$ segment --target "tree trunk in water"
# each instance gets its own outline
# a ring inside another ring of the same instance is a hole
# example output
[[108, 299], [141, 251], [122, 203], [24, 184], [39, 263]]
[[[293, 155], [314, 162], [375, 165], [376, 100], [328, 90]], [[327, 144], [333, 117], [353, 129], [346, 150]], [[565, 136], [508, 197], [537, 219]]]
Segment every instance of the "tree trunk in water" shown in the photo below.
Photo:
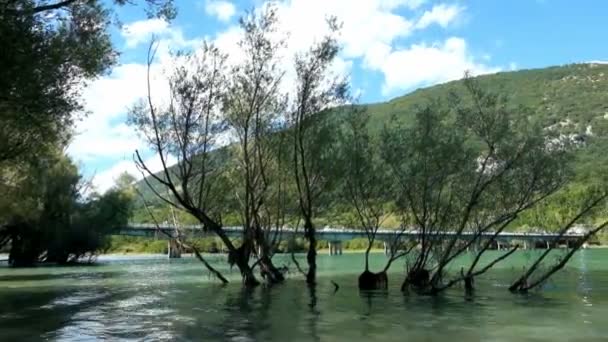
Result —
[[260, 267], [261, 276], [265, 279], [267, 283], [272, 284], [282, 283], [285, 279], [283, 273], [276, 267], [274, 265], [272, 261], [272, 253], [271, 253], [273, 246], [272, 242], [269, 243], [264, 231], [260, 226], [256, 226], [255, 231], [255, 241], [257, 245], [258, 251], [258, 263]]
[[401, 290], [405, 292], [411, 285], [414, 289], [419, 292], [428, 292], [430, 283], [430, 274], [428, 270], [421, 268], [423, 269], [414, 269], [409, 272], [405, 280], [402, 285]]
[[46, 258], [45, 262], [60, 264], [67, 264], [69, 259], [69, 254], [64, 252], [58, 251], [49, 251]]
[[43, 252], [40, 234], [34, 227], [27, 223], [17, 223], [9, 226], [8, 230], [11, 240], [11, 245], [8, 262], [11, 267], [26, 267], [33, 266], [39, 261], [39, 257]]
[[267, 255], [263, 255], [261, 258], [259, 263], [262, 276], [268, 283], [273, 284], [282, 283], [285, 279], [283, 273], [277, 268], [274, 265], [271, 258]]
[[387, 273], [384, 271], [377, 273], [370, 272], [369, 270], [365, 270], [358, 278], [358, 283], [359, 289], [364, 291], [371, 290], [388, 290], [388, 280]]
[[308, 285], [316, 285], [316, 267], [317, 269], [316, 260], [316, 249], [317, 243], [315, 233], [315, 228], [310, 219], [307, 219], [305, 225], [305, 231], [306, 237], [309, 242], [308, 250], [307, 254], [308, 270], [306, 277], [306, 281]]
[[215, 229], [214, 231], [221, 239], [228, 250], [228, 261], [231, 266], [236, 264], [241, 274], [243, 285], [250, 287], [251, 286], [256, 286], [260, 284], [258, 280], [257, 280], [249, 263], [250, 248], [248, 246], [249, 242], [245, 241], [241, 247], [236, 248], [222, 229]]
[[232, 264], [236, 264], [241, 274], [242, 278], [243, 285], [250, 287], [256, 286], [260, 284], [258, 280], [256, 279], [252, 269], [248, 262], [248, 256], [243, 253], [243, 249], [240, 248], [229, 251], [229, 262]]
[[248, 287], [254, 287], [259, 285], [260, 284], [258, 280], [255, 277], [248, 263], [244, 263], [246, 264], [239, 264], [239, 268], [241, 272], [243, 279], [243, 284]]

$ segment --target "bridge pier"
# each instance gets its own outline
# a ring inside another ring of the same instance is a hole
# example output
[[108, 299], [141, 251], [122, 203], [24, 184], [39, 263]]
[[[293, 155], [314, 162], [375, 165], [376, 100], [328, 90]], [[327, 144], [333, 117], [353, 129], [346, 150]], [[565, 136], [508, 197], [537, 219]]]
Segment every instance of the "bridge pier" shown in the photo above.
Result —
[[500, 251], [501, 249], [501, 245], [500, 241], [496, 240], [497, 250]]
[[175, 239], [170, 239], [168, 242], [168, 256], [170, 259], [175, 258], [181, 258], [181, 248], [180, 246]]
[[329, 241], [329, 255], [342, 255], [343, 250], [342, 249], [342, 242], [340, 241]]
[[388, 243], [385, 241], [383, 242], [384, 246], [384, 252], [385, 256], [390, 256], [390, 248], [389, 243]]

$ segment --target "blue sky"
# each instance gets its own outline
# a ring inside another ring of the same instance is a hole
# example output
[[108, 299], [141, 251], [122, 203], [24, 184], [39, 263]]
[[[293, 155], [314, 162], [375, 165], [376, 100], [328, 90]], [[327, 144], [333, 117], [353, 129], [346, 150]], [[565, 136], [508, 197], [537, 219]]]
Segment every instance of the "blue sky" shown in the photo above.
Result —
[[[277, 2], [282, 19], [281, 28], [290, 34], [288, 55], [303, 49], [324, 32], [323, 20], [328, 15], [336, 15], [344, 24], [341, 37], [343, 49], [334, 71], [350, 75], [352, 87], [363, 103], [384, 101], [419, 88], [459, 78], [467, 70], [479, 74], [580, 62], [608, 60], [608, 1], [598, 0], [468, 0], [288, 0]], [[94, 176], [94, 184], [100, 192], [111, 186], [116, 176], [125, 170], [139, 176], [131, 160], [135, 149], [146, 151], [145, 144], [125, 122], [128, 107], [145, 95], [145, 62], [147, 45], [154, 34], [160, 41], [159, 55], [153, 67], [155, 93], [162, 98], [163, 90], [162, 71], [166, 67], [170, 50], [197, 48], [203, 40], [213, 42], [229, 54], [238, 55], [235, 45], [238, 38], [238, 17], [245, 10], [260, 6], [262, 1], [194, 0], [176, 0], [179, 14], [173, 22], [167, 23], [157, 19], [147, 19], [141, 9], [129, 6], [119, 9], [118, 14], [124, 26], [112, 28], [112, 40], [121, 53], [120, 61], [111, 74], [93, 81], [84, 92], [84, 99], [90, 115], [78, 124], [76, 137], [68, 150], [86, 176]], [[150, 153], [145, 154], [153, 166], [158, 164]]]

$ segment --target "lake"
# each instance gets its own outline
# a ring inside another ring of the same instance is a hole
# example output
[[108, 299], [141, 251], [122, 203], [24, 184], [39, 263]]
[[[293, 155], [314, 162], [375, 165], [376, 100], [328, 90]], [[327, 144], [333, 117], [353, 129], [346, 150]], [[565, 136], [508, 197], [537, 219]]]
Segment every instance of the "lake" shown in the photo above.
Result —
[[[283, 285], [245, 290], [239, 285], [236, 269], [229, 273], [232, 283], [224, 288], [211, 279], [198, 261], [192, 258], [168, 259], [164, 256], [102, 256], [97, 266], [58, 267], [44, 267], [21, 269], [0, 268], [0, 341], [35, 341], [39, 340], [84, 341], [345, 341], [601, 341], [608, 340], [608, 250], [590, 249], [580, 251], [563, 271], [546, 284], [543, 291], [520, 296], [509, 293], [507, 287], [533, 255], [535, 251], [522, 251], [477, 281], [475, 294], [467, 297], [459, 286], [435, 298], [403, 294], [399, 291], [404, 271], [404, 262], [396, 262], [389, 276], [389, 292], [360, 293], [355, 285], [363, 264], [363, 254], [346, 254], [339, 256], [319, 255], [319, 284], [314, 294], [308, 290], [301, 276], [292, 271]], [[226, 271], [224, 255], [207, 256]], [[277, 255], [274, 260], [277, 265], [290, 264], [287, 256]], [[373, 254], [372, 264], [378, 266], [384, 262], [383, 254]], [[338, 283], [340, 288], [336, 293], [330, 281]]]

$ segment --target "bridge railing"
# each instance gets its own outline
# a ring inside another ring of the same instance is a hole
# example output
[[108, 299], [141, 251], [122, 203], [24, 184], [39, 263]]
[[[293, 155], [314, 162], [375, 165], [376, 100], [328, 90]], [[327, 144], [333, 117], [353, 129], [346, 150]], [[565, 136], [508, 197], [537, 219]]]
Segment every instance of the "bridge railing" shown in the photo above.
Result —
[[[556, 238], [560, 235], [556, 233], [540, 232], [501, 232], [496, 238], [510, 238], [514, 239], [521, 238]], [[366, 236], [365, 230], [340, 227], [325, 227], [316, 231], [322, 236], [328, 234], [342, 234]], [[404, 231], [389, 229], [378, 229], [376, 236], [383, 236], [399, 235], [408, 236], [419, 236], [421, 231], [414, 229]], [[153, 224], [141, 223], [130, 223], [125, 227], [120, 229], [132, 230], [156, 230], [157, 226]], [[477, 235], [477, 232], [466, 232], [458, 233], [455, 231], [444, 231], [430, 234], [432, 236], [451, 236], [458, 235], [464, 237], [472, 237]], [[568, 232], [562, 235], [563, 238], [574, 238], [581, 237], [585, 234], [579, 229]], [[178, 227], [181, 230], [202, 230], [203, 225], [186, 225]], [[239, 232], [244, 229], [240, 226], [227, 226], [223, 229], [228, 232]], [[164, 230], [174, 230], [176, 226], [166, 223], [162, 223], [159, 227]], [[281, 231], [288, 234], [294, 234], [297, 230], [292, 227], [284, 227]], [[494, 232], [485, 232], [480, 235], [485, 237], [494, 235]], [[303, 232], [301, 229], [299, 232]]]

